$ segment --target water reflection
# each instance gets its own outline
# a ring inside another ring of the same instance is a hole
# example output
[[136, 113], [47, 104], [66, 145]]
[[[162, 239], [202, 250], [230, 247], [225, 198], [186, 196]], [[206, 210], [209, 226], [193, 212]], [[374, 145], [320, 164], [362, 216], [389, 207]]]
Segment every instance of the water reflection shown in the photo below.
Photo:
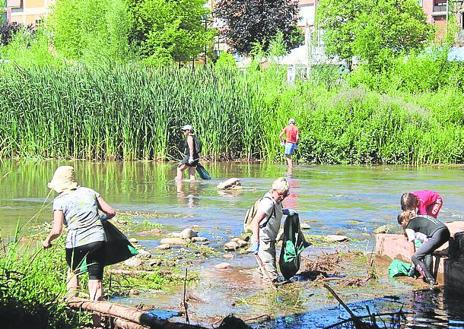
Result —
[[[369, 323], [368, 314], [385, 314], [375, 318], [380, 328], [412, 328], [410, 329], [427, 328], [435, 329], [444, 328], [464, 328], [464, 307], [462, 303], [462, 296], [455, 296], [446, 294], [440, 289], [424, 290], [414, 291], [409, 294], [397, 297], [387, 297], [347, 304], [357, 316], [362, 317], [365, 322]], [[253, 328], [295, 329], [300, 328], [354, 328], [354, 324], [344, 321], [350, 317], [340, 305], [326, 309], [316, 310], [308, 313], [291, 316], [280, 317], [268, 322], [253, 325]], [[402, 321], [398, 321], [397, 317], [392, 318], [392, 313], [398, 312], [401, 308], [406, 314]], [[333, 325], [344, 322], [337, 326]]]
[[185, 182], [181, 180], [176, 181], [177, 198], [180, 205], [185, 205], [189, 208], [197, 207], [201, 204], [199, 203], [200, 197], [200, 184], [194, 181], [189, 181]]

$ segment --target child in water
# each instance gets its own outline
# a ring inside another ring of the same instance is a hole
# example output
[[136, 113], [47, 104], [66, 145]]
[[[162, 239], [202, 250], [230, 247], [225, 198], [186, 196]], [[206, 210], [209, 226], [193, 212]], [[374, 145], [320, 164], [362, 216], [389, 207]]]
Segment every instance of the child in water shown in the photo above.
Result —
[[428, 190], [421, 190], [418, 191], [407, 193], [402, 194], [401, 199], [401, 209], [404, 211], [408, 210], [412, 210], [417, 211], [417, 215], [427, 215], [432, 217], [437, 218], [443, 203], [442, 197], [436, 192]]
[[423, 262], [427, 256], [431, 257], [432, 253], [438, 248], [448, 241], [450, 237], [450, 233], [446, 225], [434, 218], [429, 216], [418, 216], [414, 210], [406, 210], [398, 215], [397, 221], [403, 228], [410, 242], [416, 240], [416, 232], [425, 235], [424, 242], [415, 252], [411, 259], [415, 267], [424, 274], [424, 280], [431, 285], [435, 285], [436, 283], [435, 279], [429, 267]]

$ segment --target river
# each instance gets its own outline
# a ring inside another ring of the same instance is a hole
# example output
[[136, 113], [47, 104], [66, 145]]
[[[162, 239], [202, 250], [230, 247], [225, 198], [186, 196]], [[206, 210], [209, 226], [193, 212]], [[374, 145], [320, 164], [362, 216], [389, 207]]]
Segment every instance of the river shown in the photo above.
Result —
[[[113, 206], [119, 211], [141, 211], [158, 213], [157, 217], [149, 220], [181, 229], [195, 225], [200, 229], [201, 234], [212, 241], [211, 246], [220, 248], [230, 237], [241, 234], [243, 216], [249, 206], [269, 189], [274, 178], [287, 175], [285, 166], [272, 164], [204, 163], [213, 178], [209, 181], [187, 182], [178, 185], [174, 183], [175, 163], [137, 162], [35, 161], [2, 161], [0, 165], [0, 228], [2, 236], [12, 235], [18, 223], [38, 223], [51, 220], [51, 205], [54, 195], [46, 186], [58, 165], [75, 165], [79, 184], [95, 189]], [[396, 224], [400, 196], [404, 192], [425, 189], [438, 190], [445, 200], [440, 216], [443, 221], [464, 220], [464, 184], [464, 169], [458, 166], [432, 166], [414, 167], [392, 166], [309, 166], [297, 165], [289, 178], [291, 191], [284, 203], [287, 207], [296, 209], [302, 219], [311, 225], [311, 235], [343, 234], [352, 238], [351, 248], [370, 252], [373, 246], [372, 231], [381, 224]], [[420, 309], [422, 315], [414, 317], [409, 327], [421, 327], [424, 321], [433, 327], [464, 327], [464, 310], [455, 308], [455, 303], [440, 291], [408, 293], [401, 298], [408, 307]], [[316, 311], [299, 314], [288, 321], [288, 316], [260, 326], [287, 328], [300, 328], [303, 324], [326, 318], [318, 313], [328, 314], [334, 310], [339, 316], [342, 311], [337, 307], [326, 307]], [[240, 177], [243, 189], [237, 193], [221, 193], [215, 188], [219, 182], [230, 177]], [[387, 298], [368, 302], [381, 310], [391, 301]], [[146, 248], [154, 248], [159, 242], [155, 240], [141, 241]], [[319, 325], [323, 326], [332, 323], [335, 315], [328, 315], [329, 320]], [[148, 301], [142, 297], [136, 300], [127, 302]], [[214, 307], [223, 307], [219, 304]]]

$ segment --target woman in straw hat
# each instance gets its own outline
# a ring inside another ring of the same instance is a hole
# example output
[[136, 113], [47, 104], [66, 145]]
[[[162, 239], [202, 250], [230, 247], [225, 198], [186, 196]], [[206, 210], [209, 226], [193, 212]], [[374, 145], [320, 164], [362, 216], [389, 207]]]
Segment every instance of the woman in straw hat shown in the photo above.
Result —
[[[79, 186], [75, 178], [74, 168], [70, 166], [62, 166], [57, 168], [48, 187], [60, 194], [53, 201], [53, 226], [48, 236], [43, 242], [43, 248], [51, 248], [51, 242], [60, 236], [64, 224], [68, 229], [66, 240], [66, 259], [69, 267], [68, 276], [68, 297], [76, 296], [78, 289], [78, 279], [79, 271], [86, 265], [89, 276], [88, 286], [91, 300], [99, 300], [103, 294], [102, 282], [104, 263], [104, 249], [105, 233], [101, 222], [115, 216], [116, 212], [98, 193], [91, 189]], [[94, 324], [99, 327], [99, 316], [94, 316]]]

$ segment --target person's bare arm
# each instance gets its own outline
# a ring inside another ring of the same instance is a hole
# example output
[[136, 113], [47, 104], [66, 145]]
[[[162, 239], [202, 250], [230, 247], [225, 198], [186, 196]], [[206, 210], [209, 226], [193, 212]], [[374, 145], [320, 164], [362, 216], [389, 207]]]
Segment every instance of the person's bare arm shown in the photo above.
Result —
[[253, 233], [252, 240], [259, 242], [259, 226], [261, 222], [265, 219], [267, 215], [263, 212], [259, 210], [258, 210], [253, 219]]
[[55, 210], [54, 213], [54, 217], [53, 221], [52, 228], [49, 234], [42, 244], [44, 248], [48, 248], [51, 247], [51, 242], [60, 236], [61, 233], [63, 228], [64, 220], [64, 215], [62, 211], [60, 210]]
[[97, 199], [99, 208], [101, 210], [105, 213], [106, 217], [105, 219], [109, 219], [113, 218], [116, 214], [116, 212], [100, 195]]
[[282, 138], [285, 133], [285, 129], [287, 128], [283, 128], [279, 135], [279, 138], [281, 142], [284, 142], [284, 139]]
[[189, 158], [192, 159], [193, 159], [194, 147], [193, 135], [192, 137], [190, 134], [187, 138], [187, 142], [189, 149]]

